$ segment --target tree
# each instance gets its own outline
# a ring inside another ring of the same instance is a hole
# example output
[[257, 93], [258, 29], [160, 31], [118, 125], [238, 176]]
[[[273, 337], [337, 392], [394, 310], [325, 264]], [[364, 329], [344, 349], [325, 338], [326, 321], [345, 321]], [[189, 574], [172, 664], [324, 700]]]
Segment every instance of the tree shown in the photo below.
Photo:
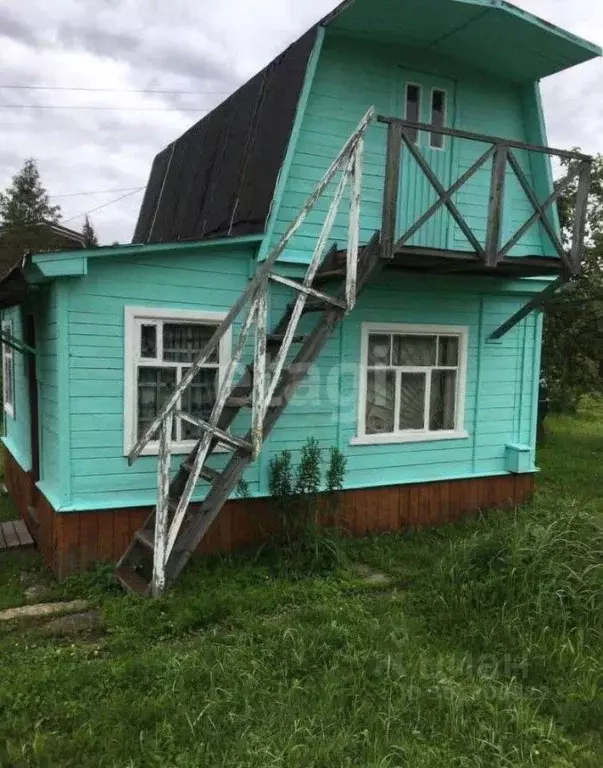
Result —
[[[592, 184], [588, 207], [587, 230], [587, 243], [582, 274], [571, 282], [565, 290], [559, 293], [546, 309], [543, 367], [552, 406], [555, 410], [570, 413], [575, 412], [582, 396], [586, 394], [600, 392], [603, 387], [603, 154], [594, 158]], [[559, 212], [563, 237], [566, 244], [570, 242], [577, 187], [575, 182], [560, 199]]]
[[56, 239], [49, 225], [58, 223], [60, 219], [60, 207], [51, 205], [49, 197], [41, 182], [39, 172], [34, 159], [25, 160], [23, 167], [12, 179], [12, 185], [0, 194], [0, 259], [3, 264], [15, 263], [27, 252], [39, 252], [53, 248]]
[[85, 247], [97, 247], [99, 244], [97, 236], [88, 216], [86, 216], [85, 221], [82, 232], [84, 239], [84, 243]]

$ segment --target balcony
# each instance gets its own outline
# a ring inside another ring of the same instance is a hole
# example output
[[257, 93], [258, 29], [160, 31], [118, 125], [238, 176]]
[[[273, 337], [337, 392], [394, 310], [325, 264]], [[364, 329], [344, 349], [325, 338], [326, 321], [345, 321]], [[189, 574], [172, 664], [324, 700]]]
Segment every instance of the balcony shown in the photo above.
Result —
[[[484, 135], [381, 116], [378, 122], [387, 124], [388, 134], [382, 228], [382, 256], [395, 266], [438, 273], [472, 273], [514, 277], [553, 275], [566, 279], [580, 273], [585, 241], [586, 219], [592, 159], [586, 155]], [[556, 203], [565, 191], [575, 196], [575, 215], [570, 234], [562, 241]], [[553, 185], [550, 173], [550, 158], [563, 162], [566, 174]]]

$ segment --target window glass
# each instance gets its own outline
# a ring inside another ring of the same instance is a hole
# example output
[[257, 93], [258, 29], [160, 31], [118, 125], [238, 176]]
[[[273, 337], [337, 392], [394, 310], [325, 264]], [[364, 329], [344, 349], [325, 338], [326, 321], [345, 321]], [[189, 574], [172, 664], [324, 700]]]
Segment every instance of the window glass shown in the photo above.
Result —
[[396, 335], [394, 339], [393, 365], [412, 367], [432, 366], [436, 364], [437, 336], [424, 336]]
[[[419, 123], [421, 110], [421, 87], [413, 84], [408, 84], [406, 88], [406, 120], [410, 122]], [[406, 134], [414, 143], [418, 143], [418, 130], [415, 128], [405, 128]]]
[[399, 426], [400, 430], [422, 430], [425, 426], [425, 409], [426, 373], [404, 373], [401, 375], [400, 394], [400, 417]]
[[[209, 368], [200, 370], [189, 387], [182, 395], [182, 410], [200, 419], [208, 420], [211, 415], [216, 400], [218, 384], [218, 370]], [[182, 439], [187, 440], [199, 439], [202, 435], [201, 428], [186, 422], [182, 422]]]
[[369, 343], [368, 366], [389, 366], [391, 361], [391, 335], [369, 335]]
[[[434, 90], [432, 93], [431, 118], [431, 125], [439, 129], [445, 127], [446, 101], [446, 92], [442, 90]], [[430, 133], [430, 144], [432, 148], [444, 148], [444, 140], [445, 138], [442, 134]]]
[[177, 372], [176, 368], [168, 369], [157, 367], [140, 367], [138, 371], [138, 437], [140, 437], [153, 421], [162, 406], [173, 392], [176, 384]]
[[438, 365], [443, 366], [457, 366], [459, 357], [459, 342], [458, 337], [439, 337], [439, 344]]
[[457, 372], [452, 370], [437, 370], [432, 372], [431, 387], [430, 426], [431, 431], [453, 430], [455, 423], [456, 393]]
[[[207, 326], [187, 323], [183, 324], [165, 323], [163, 327], [163, 359], [167, 362], [192, 362], [214, 334], [216, 326]], [[210, 362], [218, 362], [218, 355], [216, 350], [210, 359]]]
[[368, 371], [366, 419], [366, 434], [374, 434], [390, 433], [394, 430], [395, 418], [396, 376], [394, 371], [384, 369]]
[[155, 359], [157, 356], [157, 330], [156, 325], [142, 325], [141, 330], [141, 357], [146, 358]]

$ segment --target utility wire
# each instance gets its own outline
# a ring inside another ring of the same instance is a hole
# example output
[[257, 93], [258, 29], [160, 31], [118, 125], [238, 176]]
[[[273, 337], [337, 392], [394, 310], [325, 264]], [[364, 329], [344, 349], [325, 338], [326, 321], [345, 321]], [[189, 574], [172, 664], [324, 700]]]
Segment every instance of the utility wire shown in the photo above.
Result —
[[120, 111], [143, 112], [185, 112], [208, 113], [210, 109], [176, 108], [116, 107], [107, 106], [53, 105], [44, 105], [22, 104], [18, 105], [8, 104], [0, 104], [0, 109], [43, 109], [66, 110], [70, 109], [81, 110], [99, 110]]
[[65, 224], [74, 220], [80, 218], [84, 217], [114, 204], [145, 189], [144, 187], [140, 187], [140, 188], [133, 191], [127, 193], [115, 199], [89, 210], [77, 215], [61, 221], [61, 224]]
[[197, 91], [193, 90], [189, 91], [158, 89], [125, 89], [94, 87], [78, 87], [56, 86], [37, 86], [6, 84], [0, 84], [0, 89], [34, 90], [76, 92], [95, 92], [116, 93], [149, 94], [180, 95], [227, 95], [228, 92], [222, 91], [205, 91], [201, 90]]
[[138, 187], [124, 188], [108, 189], [86, 192], [68, 193], [64, 193], [53, 195], [48, 195], [52, 199], [63, 198], [67, 198], [81, 196], [90, 196], [100, 194], [117, 193], [131, 191], [137, 191], [142, 188], [139, 185]]

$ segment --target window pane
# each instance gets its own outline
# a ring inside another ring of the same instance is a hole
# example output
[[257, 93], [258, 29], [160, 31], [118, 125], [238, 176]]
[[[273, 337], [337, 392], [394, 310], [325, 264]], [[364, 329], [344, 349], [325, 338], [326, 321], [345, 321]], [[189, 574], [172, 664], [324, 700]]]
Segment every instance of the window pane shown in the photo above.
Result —
[[154, 325], [141, 325], [141, 357], [155, 359], [157, 356], [157, 327]]
[[[214, 369], [202, 369], [195, 377], [190, 387], [182, 394], [182, 410], [196, 417], [206, 420], [210, 417], [217, 396], [218, 378], [218, 371]], [[182, 420], [182, 440], [199, 439], [202, 435], [202, 430]]]
[[[406, 120], [415, 123], [420, 122], [420, 104], [421, 90], [419, 86], [408, 84], [406, 91]], [[418, 132], [416, 128], [405, 128], [406, 135], [415, 143], [418, 143]]]
[[459, 361], [459, 341], [458, 337], [439, 337], [439, 356], [438, 365], [443, 366], [457, 366]]
[[394, 337], [393, 352], [393, 365], [404, 366], [432, 366], [436, 365], [436, 355], [437, 341], [435, 336], [420, 336], [403, 335]]
[[425, 404], [426, 374], [422, 373], [402, 373], [401, 380], [400, 419], [400, 430], [415, 430], [424, 429], [425, 425]]
[[173, 392], [176, 382], [176, 369], [148, 368], [140, 367], [138, 371], [138, 437], [142, 436], [145, 429], [151, 424], [161, 407]]
[[430, 430], [434, 431], [449, 430], [453, 430], [455, 426], [456, 394], [457, 372], [448, 370], [434, 370], [432, 374], [430, 416]]
[[387, 335], [369, 335], [368, 366], [389, 366], [391, 362], [391, 336]]
[[[180, 362], [191, 363], [211, 338], [216, 330], [216, 326], [209, 325], [165, 323], [163, 327], [163, 361], [168, 362]], [[218, 363], [218, 349], [210, 357], [210, 362]]]
[[[434, 128], [443, 128], [445, 124], [446, 98], [446, 92], [441, 90], [434, 90], [432, 96], [432, 106], [431, 123]], [[432, 133], [430, 142], [432, 147], [437, 148], [443, 148], [444, 144], [444, 135]]]
[[396, 376], [394, 371], [385, 370], [373, 370], [368, 372], [367, 383], [366, 424], [366, 434], [377, 434], [390, 433], [394, 432], [395, 416], [395, 396]]

